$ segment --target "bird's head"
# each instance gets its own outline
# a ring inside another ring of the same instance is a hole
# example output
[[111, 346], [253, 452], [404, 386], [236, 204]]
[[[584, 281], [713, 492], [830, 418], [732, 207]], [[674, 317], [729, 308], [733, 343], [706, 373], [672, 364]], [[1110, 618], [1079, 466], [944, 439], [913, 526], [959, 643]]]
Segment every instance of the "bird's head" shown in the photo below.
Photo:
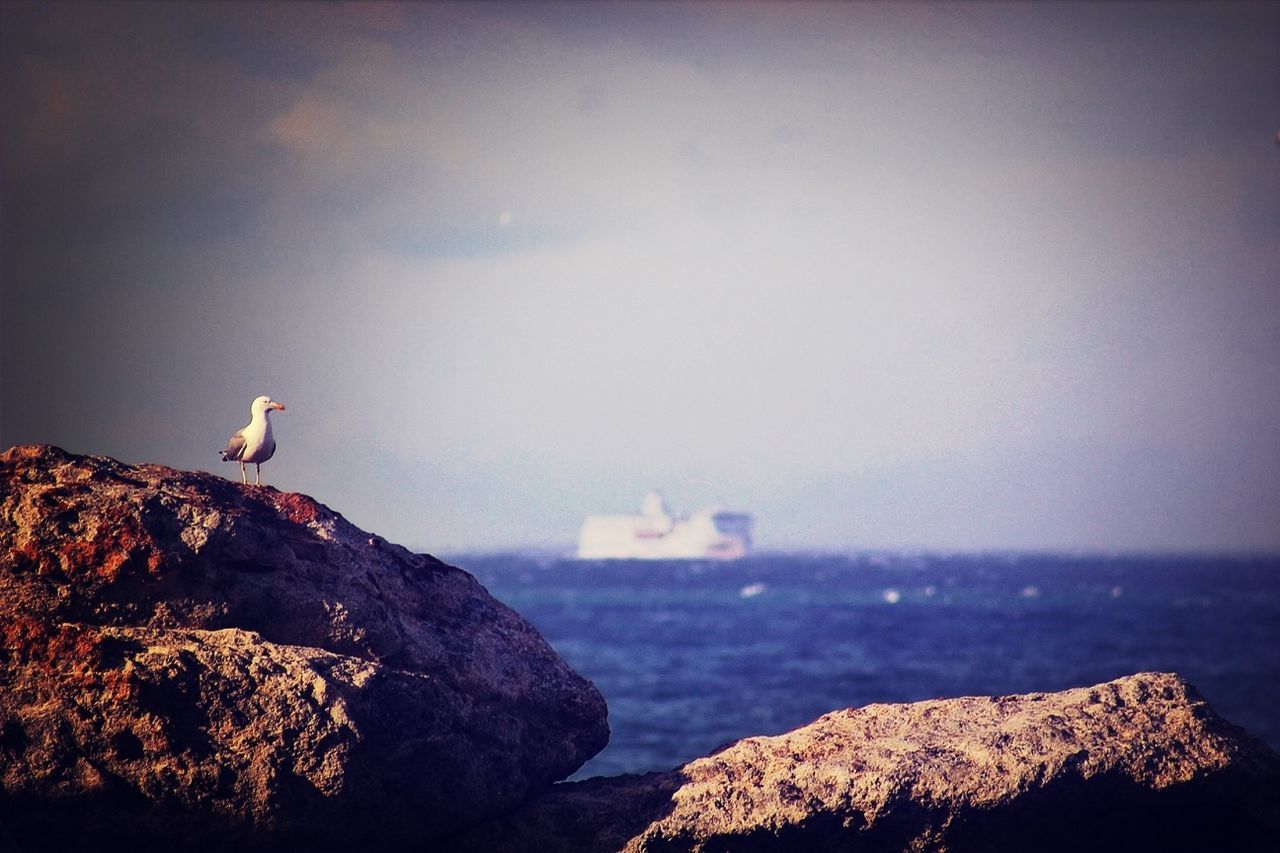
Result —
[[286, 408], [284, 404], [273, 400], [268, 395], [263, 395], [256, 398], [251, 405], [251, 413], [255, 415], [259, 413], [264, 414], [273, 409], [282, 411]]

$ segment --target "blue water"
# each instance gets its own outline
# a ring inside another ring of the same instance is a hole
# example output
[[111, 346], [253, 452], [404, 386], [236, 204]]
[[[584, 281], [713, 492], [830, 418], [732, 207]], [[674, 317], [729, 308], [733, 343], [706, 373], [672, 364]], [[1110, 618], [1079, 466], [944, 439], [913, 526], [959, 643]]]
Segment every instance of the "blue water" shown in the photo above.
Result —
[[1150, 670], [1176, 671], [1195, 684], [1219, 713], [1280, 749], [1280, 558], [1144, 557], [990, 555], [934, 556], [871, 554], [851, 556], [759, 556], [735, 563], [582, 562], [510, 556], [461, 556], [449, 560], [475, 574], [490, 592], [529, 619], [572, 666], [595, 683], [608, 701], [612, 734], [609, 746], [574, 777], [667, 769], [748, 735], [781, 733], [837, 708], [942, 697], [1058, 690]]

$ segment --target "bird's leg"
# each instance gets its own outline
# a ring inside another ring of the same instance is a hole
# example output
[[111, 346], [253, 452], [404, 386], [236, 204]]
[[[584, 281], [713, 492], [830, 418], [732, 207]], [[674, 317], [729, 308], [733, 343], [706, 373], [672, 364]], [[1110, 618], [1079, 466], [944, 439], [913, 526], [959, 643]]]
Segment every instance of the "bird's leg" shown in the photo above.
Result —
[[260, 463], [255, 463], [256, 472], [255, 475], [255, 485], [260, 485]]
[[240, 468], [242, 475], [242, 483], [247, 484], [247, 474], [244, 463], [240, 461]]

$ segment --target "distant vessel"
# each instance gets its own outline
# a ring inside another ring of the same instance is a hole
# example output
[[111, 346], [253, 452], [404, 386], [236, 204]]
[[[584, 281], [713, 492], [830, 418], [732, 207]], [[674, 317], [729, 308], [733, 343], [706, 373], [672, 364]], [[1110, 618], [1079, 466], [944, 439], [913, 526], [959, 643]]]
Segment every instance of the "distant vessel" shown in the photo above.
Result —
[[746, 513], [714, 508], [705, 509], [687, 516], [673, 516], [668, 510], [661, 493], [651, 492], [644, 498], [639, 515], [589, 516], [580, 529], [577, 557], [581, 559], [712, 559], [731, 560], [745, 556], [751, 547], [753, 517]]

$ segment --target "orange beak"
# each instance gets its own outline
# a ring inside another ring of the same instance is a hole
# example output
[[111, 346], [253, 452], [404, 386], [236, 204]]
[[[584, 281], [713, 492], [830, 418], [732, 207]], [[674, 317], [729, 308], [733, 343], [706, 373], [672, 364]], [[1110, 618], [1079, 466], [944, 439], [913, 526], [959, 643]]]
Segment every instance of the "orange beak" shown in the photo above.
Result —
[[284, 411], [286, 408], [284, 404], [277, 402], [273, 402], [269, 404], [268, 408]]

